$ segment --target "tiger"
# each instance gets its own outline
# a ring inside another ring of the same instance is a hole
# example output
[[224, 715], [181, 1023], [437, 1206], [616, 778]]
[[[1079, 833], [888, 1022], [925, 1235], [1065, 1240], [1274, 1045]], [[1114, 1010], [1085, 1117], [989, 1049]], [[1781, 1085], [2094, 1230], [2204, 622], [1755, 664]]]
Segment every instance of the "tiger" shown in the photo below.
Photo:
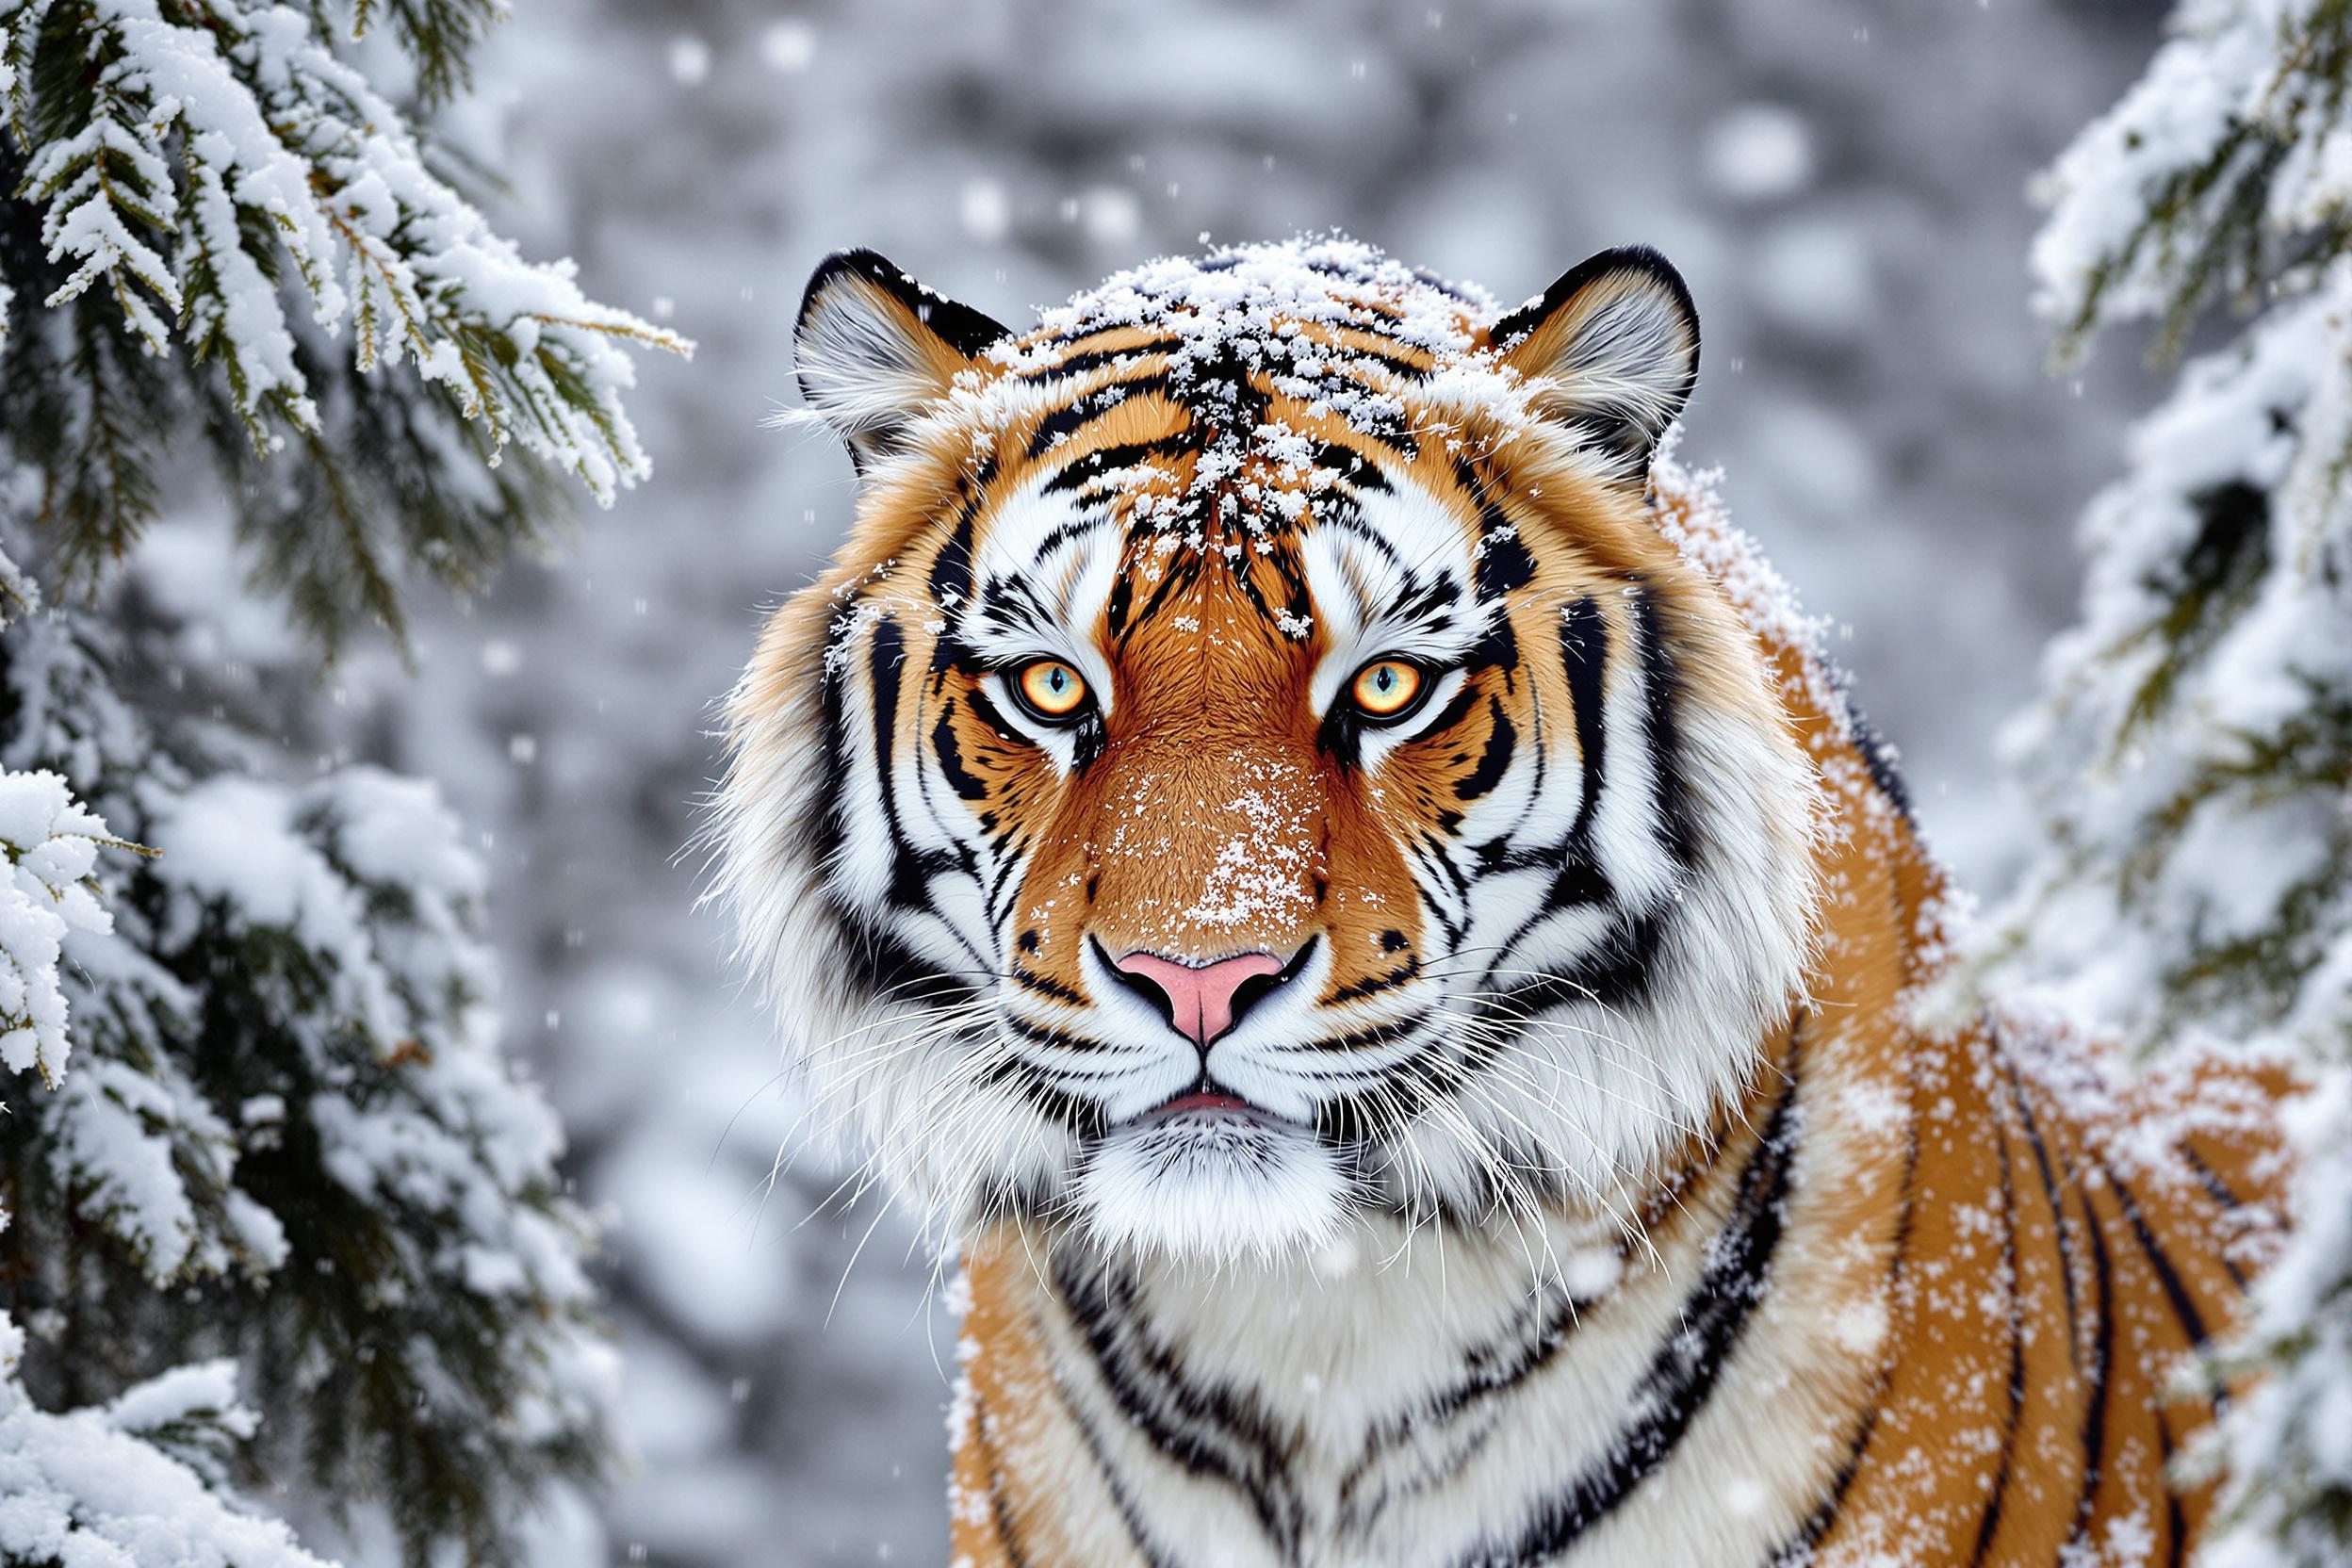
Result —
[[1532, 1564], [2112, 1565], [2182, 1562], [2220, 1484], [2196, 1442], [2233, 1392], [2208, 1355], [2282, 1234], [2281, 1065], [2216, 1051], [2132, 1070], [2082, 1028], [1952, 997], [1964, 903], [1919, 834], [1900, 776], [1783, 582], [1674, 448], [1698, 374], [1699, 322], [1689, 286], [1653, 249], [1603, 251], [1517, 308], [1335, 235], [1146, 263], [1011, 331], [863, 250], [832, 255], [809, 280], [793, 337], [805, 417], [840, 435], [858, 474], [856, 519], [828, 569], [776, 610], [726, 707], [713, 889], [788, 1032], [812, 1143], [890, 1197], [958, 1269], [948, 1512], [955, 1568], [1491, 1568]]

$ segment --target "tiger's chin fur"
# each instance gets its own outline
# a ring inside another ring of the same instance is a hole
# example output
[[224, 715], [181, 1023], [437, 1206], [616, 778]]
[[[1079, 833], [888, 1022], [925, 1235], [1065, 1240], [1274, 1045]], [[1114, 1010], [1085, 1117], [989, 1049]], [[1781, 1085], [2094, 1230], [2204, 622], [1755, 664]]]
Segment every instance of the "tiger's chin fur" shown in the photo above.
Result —
[[1188, 1123], [1184, 1120], [1118, 1128], [1086, 1153], [1074, 1177], [1072, 1207], [1090, 1242], [1113, 1256], [1152, 1255], [1220, 1264], [1244, 1258], [1273, 1262], [1320, 1252], [1338, 1239], [1359, 1203], [1349, 1174], [1312, 1132], [1266, 1119], [1223, 1117]]
[[2082, 1563], [2184, 1549], [2212, 1496], [2166, 1478], [2210, 1406], [2173, 1373], [2220, 1331], [2276, 1238], [2275, 1065], [2205, 1061], [2127, 1086], [2061, 1030], [1914, 1020], [1949, 960], [1948, 898], [1887, 764], [1769, 569], [1658, 447], [1696, 382], [1698, 322], [1683, 283], [1654, 252], [1604, 252], [1515, 311], [1340, 240], [1152, 263], [1013, 333], [861, 252], [832, 258], [813, 278], [798, 323], [803, 393], [861, 470], [858, 520], [829, 572], [776, 613], [728, 707], [730, 760], [714, 823], [718, 891], [789, 1030], [816, 1138], [899, 1200], [966, 1269], [953, 1511], [958, 1561], [991, 1564]]

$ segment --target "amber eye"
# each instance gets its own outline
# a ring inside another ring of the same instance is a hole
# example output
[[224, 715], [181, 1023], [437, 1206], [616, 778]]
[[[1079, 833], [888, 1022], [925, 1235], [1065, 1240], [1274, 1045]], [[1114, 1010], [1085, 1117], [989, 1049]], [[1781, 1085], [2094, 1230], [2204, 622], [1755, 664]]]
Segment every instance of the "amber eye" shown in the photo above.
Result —
[[1365, 715], [1379, 721], [1399, 718], [1413, 708], [1421, 694], [1425, 679], [1419, 667], [1398, 659], [1383, 659], [1365, 665], [1355, 677], [1349, 690], [1353, 702]]
[[1048, 722], [1066, 722], [1077, 716], [1088, 701], [1088, 689], [1083, 678], [1072, 666], [1061, 661], [1045, 659], [1033, 662], [1020, 669], [1015, 685], [1022, 704], [1036, 716]]

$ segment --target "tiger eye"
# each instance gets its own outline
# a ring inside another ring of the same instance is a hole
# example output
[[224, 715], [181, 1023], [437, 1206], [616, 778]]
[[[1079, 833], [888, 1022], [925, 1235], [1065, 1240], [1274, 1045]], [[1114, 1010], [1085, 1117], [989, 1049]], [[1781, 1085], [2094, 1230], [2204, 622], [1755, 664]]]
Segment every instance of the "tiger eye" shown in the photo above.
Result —
[[1060, 661], [1040, 660], [1024, 666], [1018, 677], [1019, 691], [1024, 702], [1041, 716], [1059, 719], [1073, 715], [1087, 699], [1087, 687], [1076, 669]]
[[1421, 691], [1423, 677], [1418, 667], [1400, 660], [1380, 660], [1365, 666], [1355, 676], [1351, 688], [1351, 698], [1362, 710], [1376, 718], [1397, 716], [1412, 705]]

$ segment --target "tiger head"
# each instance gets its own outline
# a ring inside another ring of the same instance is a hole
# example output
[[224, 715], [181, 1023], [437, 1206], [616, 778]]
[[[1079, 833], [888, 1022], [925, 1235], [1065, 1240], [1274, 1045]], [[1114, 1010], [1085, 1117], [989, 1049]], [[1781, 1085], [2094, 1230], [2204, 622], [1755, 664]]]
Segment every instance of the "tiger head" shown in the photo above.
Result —
[[1764, 1029], [1787, 1016], [1809, 956], [1816, 787], [1753, 642], [1721, 589], [1662, 536], [1649, 508], [1652, 454], [1695, 384], [1698, 323], [1683, 281], [1650, 250], [1597, 254], [1516, 311], [1340, 239], [1229, 249], [1120, 273], [1021, 334], [932, 293], [869, 252], [835, 255], [814, 274], [797, 319], [798, 378], [811, 413], [845, 439], [862, 479], [857, 523], [828, 571], [776, 612], [728, 707], [729, 767], [717, 801], [717, 888], [797, 1043], [811, 1119], [951, 1236], [1007, 1214], [1080, 1232], [1105, 1247], [1209, 1259], [1305, 1250], [1375, 1216], [1478, 1225], [1527, 1204], [1611, 1214], [1747, 1087]]

